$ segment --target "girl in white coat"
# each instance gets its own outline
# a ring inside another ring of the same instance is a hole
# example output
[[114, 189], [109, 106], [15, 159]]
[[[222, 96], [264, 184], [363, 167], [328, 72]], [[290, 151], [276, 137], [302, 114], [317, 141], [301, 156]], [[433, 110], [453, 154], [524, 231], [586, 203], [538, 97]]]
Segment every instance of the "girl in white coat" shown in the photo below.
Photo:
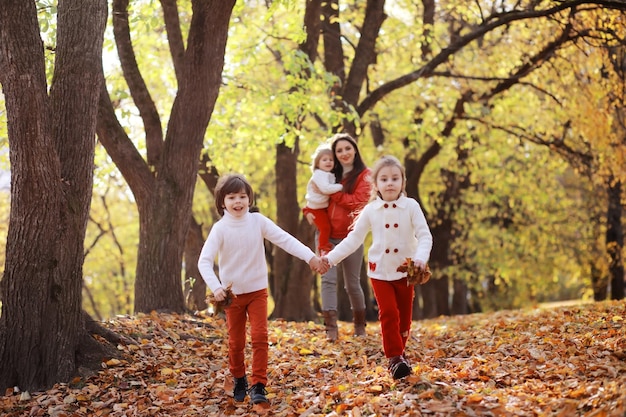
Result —
[[368, 233], [372, 232], [372, 244], [368, 251], [368, 272], [379, 309], [379, 314], [384, 352], [389, 361], [389, 369], [394, 379], [403, 378], [411, 373], [410, 365], [405, 355], [405, 348], [410, 332], [414, 294], [414, 285], [408, 285], [406, 273], [397, 270], [408, 258], [412, 259], [416, 267], [425, 268], [432, 248], [432, 236], [420, 205], [413, 199], [406, 197], [404, 193], [406, 182], [405, 170], [397, 158], [390, 156], [383, 156], [377, 162], [372, 171], [373, 194], [369, 202], [357, 217], [353, 229], [343, 241], [323, 258], [332, 266], [337, 264], [354, 251], [363, 243]]

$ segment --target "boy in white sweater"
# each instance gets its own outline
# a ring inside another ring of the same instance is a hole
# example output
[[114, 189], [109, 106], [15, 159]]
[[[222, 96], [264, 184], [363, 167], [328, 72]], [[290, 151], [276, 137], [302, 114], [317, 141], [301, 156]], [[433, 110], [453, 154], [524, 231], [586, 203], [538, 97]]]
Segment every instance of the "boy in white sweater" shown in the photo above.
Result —
[[[330, 242], [330, 230], [331, 226], [327, 208], [329, 204], [329, 195], [343, 190], [342, 184], [336, 183], [335, 174], [331, 172], [334, 166], [334, 156], [331, 148], [325, 145], [321, 145], [315, 152], [312, 166], [313, 174], [307, 185], [307, 192], [305, 196], [307, 204], [302, 210], [305, 216], [309, 213], [313, 214], [314, 218], [314, 223], [318, 230], [318, 252], [321, 256], [327, 253], [333, 248]], [[320, 192], [316, 192], [315, 185]]]
[[[309, 263], [310, 267], [320, 273], [325, 272], [326, 266], [310, 249], [262, 214], [248, 212], [253, 200], [253, 189], [242, 175], [234, 174], [220, 178], [215, 190], [215, 203], [222, 218], [214, 224], [200, 254], [198, 265], [200, 273], [212, 292], [216, 301], [223, 301], [226, 296], [225, 288], [229, 287], [236, 296], [225, 310], [229, 337], [229, 369], [234, 378], [234, 388], [233, 395], [236, 401], [243, 401], [248, 393], [248, 386], [244, 353], [246, 342], [246, 321], [250, 320], [252, 348], [252, 386], [249, 392], [252, 404], [268, 403], [265, 387], [267, 383], [268, 345], [268, 323], [267, 316], [268, 294], [268, 275], [264, 244], [265, 238], [292, 255]], [[214, 263], [217, 256], [219, 267], [219, 279], [214, 270]]]

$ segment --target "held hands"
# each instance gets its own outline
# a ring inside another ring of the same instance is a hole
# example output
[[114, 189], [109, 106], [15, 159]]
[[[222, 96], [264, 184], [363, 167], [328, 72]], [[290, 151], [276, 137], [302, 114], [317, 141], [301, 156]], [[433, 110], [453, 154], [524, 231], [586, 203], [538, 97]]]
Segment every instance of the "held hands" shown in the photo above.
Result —
[[325, 258], [321, 258], [317, 256], [314, 256], [309, 262], [311, 269], [322, 275], [326, 273], [330, 267], [330, 266], [327, 259]]
[[332, 266], [330, 263], [330, 262], [327, 257], [328, 256], [322, 256], [321, 259], [328, 271]]
[[313, 225], [314, 223], [315, 215], [312, 213], [308, 213], [305, 215], [306, 219], [310, 225]]

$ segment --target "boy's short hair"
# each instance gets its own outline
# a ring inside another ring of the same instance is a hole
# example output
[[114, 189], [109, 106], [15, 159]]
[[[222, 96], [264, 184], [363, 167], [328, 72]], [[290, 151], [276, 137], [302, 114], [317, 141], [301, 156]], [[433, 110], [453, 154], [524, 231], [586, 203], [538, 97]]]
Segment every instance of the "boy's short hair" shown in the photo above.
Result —
[[249, 199], [249, 204], [252, 205], [254, 197], [253, 189], [244, 176], [240, 174], [230, 174], [223, 176], [218, 180], [215, 190], [215, 202], [218, 213], [222, 216], [224, 215], [224, 202], [226, 194], [238, 193], [242, 191], [246, 193]]

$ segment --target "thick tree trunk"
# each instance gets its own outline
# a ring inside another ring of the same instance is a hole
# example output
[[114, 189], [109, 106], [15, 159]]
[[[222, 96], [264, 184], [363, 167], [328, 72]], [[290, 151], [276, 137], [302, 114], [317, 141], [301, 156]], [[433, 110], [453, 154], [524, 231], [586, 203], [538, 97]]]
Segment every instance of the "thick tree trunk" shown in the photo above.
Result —
[[616, 300], [620, 300], [624, 298], [624, 292], [625, 282], [623, 256], [622, 256], [624, 244], [624, 235], [622, 223], [622, 206], [621, 202], [622, 192], [622, 186], [620, 181], [611, 178], [608, 187], [608, 200], [607, 221], [606, 242], [607, 252], [609, 256], [609, 271], [611, 286], [611, 299]]
[[206, 300], [206, 285], [199, 271], [198, 265], [198, 261], [204, 242], [201, 225], [197, 223], [193, 217], [192, 217], [190, 226], [188, 230], [184, 254], [185, 272], [185, 285], [184, 283], [186, 305], [189, 309], [197, 311], [205, 310], [208, 306]]
[[[274, 296], [275, 308], [271, 315], [274, 318], [280, 318], [292, 321], [303, 321], [314, 320], [316, 316], [312, 300], [312, 290], [315, 276], [306, 263], [292, 257], [293, 261], [290, 271], [287, 276], [283, 276], [283, 282], [278, 282], [274, 273], [272, 276], [274, 281], [272, 295]], [[299, 223], [295, 237], [304, 243], [314, 241], [314, 230], [304, 218]], [[280, 302], [276, 302], [277, 297], [275, 296], [278, 292], [281, 287], [283, 292], [280, 296]], [[283, 274], [287, 271], [283, 271], [278, 267], [278, 271]], [[276, 266], [276, 255], [272, 264]]]
[[[278, 317], [290, 320], [300, 321], [313, 319], [315, 314], [311, 306], [310, 297], [313, 281], [313, 276], [307, 265], [289, 255], [279, 248], [275, 248], [271, 261], [272, 269], [270, 276], [270, 287], [275, 305], [272, 317]], [[306, 243], [313, 243], [312, 232], [306, 226], [303, 221], [299, 222], [301, 211], [298, 203], [297, 186], [297, 160], [299, 152], [297, 137], [292, 147], [288, 147], [284, 142], [276, 146], [275, 174], [276, 178], [277, 224], [288, 232]], [[307, 0], [303, 26], [307, 34], [306, 39], [299, 45], [299, 49], [304, 52], [311, 62], [316, 60], [320, 33], [320, 11], [322, 0]], [[301, 121], [293, 121], [296, 125]]]
[[0, 389], [16, 386], [23, 390], [33, 390], [51, 387], [55, 382], [67, 381], [75, 374], [82, 359], [99, 346], [86, 333], [81, 311], [83, 245], [91, 196], [93, 161], [95, 141], [96, 108], [102, 71], [101, 62], [103, 36], [107, 12], [107, 1], [101, 0], [86, 3], [76, 0], [59, 1], [55, 70], [49, 98], [47, 91], [43, 50], [34, 2], [5, 1], [0, 9], [0, 78], [6, 99], [12, 173], [11, 186], [12, 201], [7, 242], [5, 273], [2, 281], [3, 307], [0, 322]]
[[[281, 248], [274, 247], [272, 265], [272, 295], [276, 306], [271, 316], [298, 321], [309, 320], [313, 318], [310, 300], [310, 293], [312, 281], [312, 275], [307, 264], [285, 252]], [[298, 222], [300, 211], [295, 180], [297, 171], [298, 146], [297, 141], [291, 149], [283, 143], [276, 146], [276, 154], [275, 171], [277, 180], [276, 185], [277, 211], [277, 225], [295, 237], [299, 236], [301, 226]]]
[[[436, 284], [434, 279], [430, 279], [426, 284], [420, 286], [422, 299], [423, 308], [421, 318], [433, 318], [439, 315], [438, 311], [437, 298], [437, 289]], [[416, 320], [417, 317], [414, 310], [414, 317]]]
[[458, 315], [469, 314], [468, 293], [468, 287], [467, 283], [459, 279], [453, 279], [454, 290], [453, 293], [452, 308], [451, 315]]
[[198, 164], [205, 131], [210, 119], [219, 91], [230, 18], [235, 1], [213, 0], [209, 1], [193, 1], [193, 13], [186, 52], [179, 79], [179, 91], [174, 102], [162, 153], [156, 166], [158, 174], [147, 205], [140, 209], [140, 242], [138, 254], [135, 293], [135, 312], [158, 310], [184, 312], [185, 304], [182, 289], [182, 257], [191, 214], [192, 199], [198, 170]]
[[596, 265], [596, 261], [592, 260], [589, 266], [590, 270], [590, 274], [593, 292], [594, 301], [601, 301], [606, 300], [608, 292], [608, 277], [603, 274], [603, 270]]
[[[437, 142], [433, 142], [417, 161], [410, 152], [406, 154], [404, 162], [407, 177], [406, 186], [407, 196], [415, 199], [420, 203], [431, 228], [434, 223], [432, 218], [426, 209], [422, 204], [419, 191], [419, 183], [423, 172], [427, 164], [439, 154], [441, 147]], [[419, 320], [425, 318], [437, 317], [438, 312], [435, 295], [435, 284], [433, 278], [427, 284], [416, 286], [415, 299], [413, 307], [413, 320]], [[440, 260], [441, 255], [438, 250], [439, 246], [439, 236], [435, 236], [435, 230], [430, 230], [433, 234], [434, 244], [430, 259], [430, 264], [434, 267]], [[415, 123], [420, 123], [419, 118], [423, 112], [419, 109], [415, 109], [416, 116]], [[443, 240], [442, 244], [445, 245], [447, 241]], [[407, 139], [404, 144], [409, 144]], [[437, 250], [437, 254], [432, 253]]]

